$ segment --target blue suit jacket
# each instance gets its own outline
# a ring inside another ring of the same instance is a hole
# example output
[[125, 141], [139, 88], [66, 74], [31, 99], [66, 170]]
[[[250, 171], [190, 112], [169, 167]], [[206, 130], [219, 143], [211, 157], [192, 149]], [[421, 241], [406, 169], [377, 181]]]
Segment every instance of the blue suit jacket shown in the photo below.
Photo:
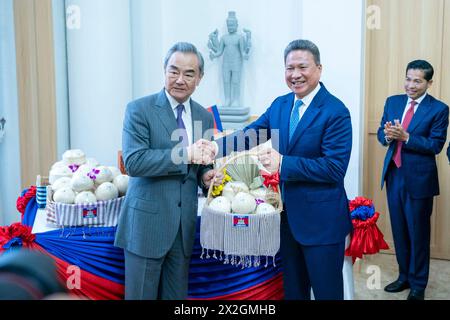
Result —
[[220, 155], [228, 154], [232, 150], [250, 149], [262, 141], [265, 136], [272, 139], [272, 145], [283, 157], [280, 178], [283, 185], [283, 196], [290, 226], [293, 234], [297, 241], [304, 245], [324, 245], [342, 242], [351, 230], [351, 223], [348, 206], [348, 201], [344, 186], [344, 179], [350, 157], [352, 145], [352, 131], [350, 113], [342, 102], [328, 92], [322, 83], [321, 88], [304, 114], [295, 132], [291, 142], [289, 142], [289, 127], [290, 117], [295, 95], [291, 93], [277, 98], [261, 117], [243, 130], [218, 141]]
[[[402, 166], [405, 179], [405, 187], [410, 196], [417, 199], [432, 197], [439, 194], [439, 186], [437, 169], [435, 156], [440, 153], [446, 141], [449, 112], [448, 106], [428, 94], [418, 107], [407, 130], [410, 135], [408, 143], [403, 145], [402, 150]], [[407, 95], [398, 95], [387, 98], [384, 109], [384, 113], [377, 134], [378, 139], [381, 144], [385, 146], [389, 146], [385, 158], [381, 182], [381, 189], [383, 187], [389, 165], [394, 153], [397, 144], [395, 142], [388, 144], [385, 139], [384, 130], [384, 124], [388, 121], [394, 122], [395, 118], [401, 120], [408, 99]]]

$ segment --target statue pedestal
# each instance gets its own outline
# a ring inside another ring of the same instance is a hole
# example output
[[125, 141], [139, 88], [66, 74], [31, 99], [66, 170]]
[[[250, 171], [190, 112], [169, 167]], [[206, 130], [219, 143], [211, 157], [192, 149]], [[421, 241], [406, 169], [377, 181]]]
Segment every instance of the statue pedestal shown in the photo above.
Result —
[[218, 107], [219, 112], [223, 128], [223, 129], [227, 130], [229, 129], [233, 129], [237, 130], [242, 129], [247, 125], [248, 125], [248, 121], [250, 117], [249, 112], [250, 114], [250, 108], [242, 107], [226, 107], [220, 106], [222, 107]]

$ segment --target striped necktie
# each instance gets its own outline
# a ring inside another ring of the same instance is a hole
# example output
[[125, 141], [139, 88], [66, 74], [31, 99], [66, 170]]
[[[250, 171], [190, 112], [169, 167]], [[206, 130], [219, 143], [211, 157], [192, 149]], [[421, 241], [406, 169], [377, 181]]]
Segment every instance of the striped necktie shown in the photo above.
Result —
[[188, 146], [189, 144], [186, 128], [184, 122], [182, 118], [182, 114], [185, 109], [184, 105], [182, 104], [181, 104], [176, 107], [177, 111], [177, 127], [183, 132], [180, 132], [180, 142], [182, 142], [184, 146]]
[[300, 107], [304, 104], [303, 103], [301, 100], [297, 100], [295, 103], [294, 107], [291, 114], [289, 129], [289, 140], [290, 142], [292, 138], [300, 120], [299, 111]]

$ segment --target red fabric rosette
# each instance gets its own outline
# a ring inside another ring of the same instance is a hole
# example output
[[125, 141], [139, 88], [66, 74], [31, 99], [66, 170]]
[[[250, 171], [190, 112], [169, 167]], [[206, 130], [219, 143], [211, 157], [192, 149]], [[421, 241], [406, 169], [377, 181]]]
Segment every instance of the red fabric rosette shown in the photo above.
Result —
[[23, 196], [19, 196], [16, 202], [16, 207], [18, 211], [22, 214], [22, 219], [28, 203], [30, 200], [36, 196], [36, 186], [31, 186]]
[[20, 238], [22, 243], [22, 247], [31, 247], [35, 240], [35, 236], [32, 232], [32, 228], [28, 226], [24, 225], [20, 223], [15, 223], [8, 227], [0, 227], [0, 253], [6, 249], [2, 248], [11, 240], [16, 238]]
[[376, 254], [381, 250], [385, 250], [390, 249], [388, 245], [385, 241], [382, 233], [378, 228], [376, 223], [381, 213], [375, 212], [374, 216], [364, 221], [353, 218], [352, 223], [354, 228], [352, 236], [350, 245], [345, 252], [346, 256], [351, 256], [354, 264], [357, 258], [362, 258], [364, 254]]

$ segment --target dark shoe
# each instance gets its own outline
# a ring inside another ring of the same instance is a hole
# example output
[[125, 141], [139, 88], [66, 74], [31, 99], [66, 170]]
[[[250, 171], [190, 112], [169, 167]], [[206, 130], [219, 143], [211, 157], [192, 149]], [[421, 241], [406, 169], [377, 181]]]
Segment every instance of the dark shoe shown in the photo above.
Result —
[[409, 294], [407, 298], [407, 300], [424, 300], [424, 290], [412, 289]]
[[400, 292], [409, 288], [411, 287], [407, 281], [402, 281], [398, 280], [386, 286], [384, 289], [386, 292], [390, 292], [392, 293], [396, 292]]

